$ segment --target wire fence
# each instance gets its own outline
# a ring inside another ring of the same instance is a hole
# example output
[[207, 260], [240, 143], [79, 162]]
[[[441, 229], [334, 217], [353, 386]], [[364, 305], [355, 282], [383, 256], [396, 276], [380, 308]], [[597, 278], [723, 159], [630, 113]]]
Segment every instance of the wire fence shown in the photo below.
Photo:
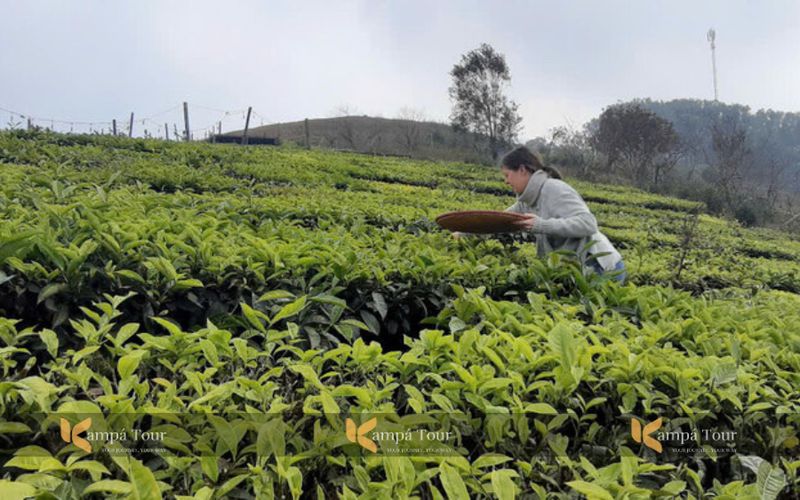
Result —
[[[214, 136], [245, 129], [248, 109], [237, 109], [229, 110], [195, 104], [181, 103], [164, 110], [140, 116], [133, 112], [129, 114], [116, 116], [104, 121], [95, 121], [75, 120], [40, 116], [23, 111], [0, 107], [0, 129], [44, 129], [56, 132], [78, 134], [117, 135], [144, 138], [158, 138], [170, 140], [206, 140]], [[251, 112], [249, 129], [272, 123], [267, 117], [250, 108]], [[188, 118], [183, 114], [186, 108]], [[202, 126], [192, 126], [199, 122]]]

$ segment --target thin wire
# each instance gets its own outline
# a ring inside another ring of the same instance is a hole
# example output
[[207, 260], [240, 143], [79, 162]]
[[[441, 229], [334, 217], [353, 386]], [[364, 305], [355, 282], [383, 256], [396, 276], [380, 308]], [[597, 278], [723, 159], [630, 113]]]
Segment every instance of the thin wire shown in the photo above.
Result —
[[253, 114], [258, 117], [265, 122], [269, 123], [270, 120], [266, 117], [257, 112], [258, 111], [253, 110]]
[[[215, 120], [209, 125], [207, 125], [203, 127], [199, 127], [194, 129], [190, 129], [190, 134], [195, 132], [197, 131], [212, 130], [216, 129], [218, 122], [223, 121], [221, 120]], [[227, 115], [228, 112], [223, 112]]]
[[196, 104], [192, 104], [191, 107], [198, 108], [221, 113], [228, 115], [241, 113], [246, 111], [246, 109], [242, 110], [225, 110]]
[[17, 115], [23, 118], [30, 119], [31, 121], [48, 122], [52, 125], [56, 123], [73, 125], [77, 124], [84, 125], [106, 125], [112, 122], [98, 121], [89, 122], [85, 121], [64, 120], [49, 118], [35, 117], [31, 115], [0, 107], [1, 110], [14, 115]]
[[[52, 128], [57, 124], [69, 125], [72, 131], [76, 125], [83, 125], [93, 129], [97, 126], [112, 126], [114, 121], [118, 122], [122, 131], [130, 128], [129, 118], [128, 116], [110, 121], [87, 121], [65, 120], [50, 118], [37, 117], [21, 112], [0, 107], [1, 111], [27, 119], [32, 122], [49, 122]], [[218, 123], [229, 117], [237, 115], [241, 113], [243, 120], [246, 115], [246, 109], [234, 110], [224, 110], [203, 105], [193, 104], [192, 107], [221, 113], [220, 119], [205, 127], [190, 129], [190, 134], [194, 132], [210, 130], [211, 131], [217, 130]], [[183, 104], [179, 104], [165, 110], [152, 114], [148, 115], [143, 118], [135, 119], [135, 123], [145, 126], [148, 122], [160, 128], [163, 124], [154, 121], [154, 118], [161, 116], [181, 108]], [[265, 117], [252, 109], [252, 115], [259, 117], [264, 121], [268, 121]]]
[[179, 104], [172, 107], [163, 111], [153, 114], [148, 115], [145, 119], [151, 119], [165, 114], [182, 107], [182, 104]]

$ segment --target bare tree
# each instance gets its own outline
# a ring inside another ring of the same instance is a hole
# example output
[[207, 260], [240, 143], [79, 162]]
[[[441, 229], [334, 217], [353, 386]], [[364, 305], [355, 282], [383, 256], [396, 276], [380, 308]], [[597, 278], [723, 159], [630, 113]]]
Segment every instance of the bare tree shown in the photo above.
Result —
[[653, 180], [652, 189], [657, 192], [661, 185], [671, 174], [677, 164], [687, 156], [687, 147], [682, 141], [678, 140], [674, 148], [667, 151], [657, 157], [653, 163]]
[[14, 117], [12, 114], [7, 121], [7, 126], [8, 128], [13, 130], [22, 125], [22, 120], [16, 121], [15, 122]]
[[362, 142], [364, 149], [374, 154], [382, 152], [383, 142], [385, 134], [384, 126], [377, 124], [376, 125], [368, 128], [364, 131], [362, 131]]
[[758, 178], [750, 183], [754, 190], [764, 190], [764, 200], [768, 211], [774, 213], [781, 192], [785, 190], [786, 173], [792, 162], [790, 157], [783, 153], [776, 143], [774, 127], [764, 127], [766, 133], [753, 150], [752, 170], [757, 172]]
[[711, 126], [712, 148], [715, 158], [713, 167], [714, 180], [719, 187], [724, 200], [729, 210], [733, 211], [739, 202], [744, 182], [743, 178], [745, 166], [752, 156], [752, 151], [749, 146], [747, 132], [739, 122], [730, 119], [725, 121], [719, 120]]
[[422, 141], [422, 122], [424, 122], [426, 117], [423, 110], [410, 107], [402, 107], [396, 117], [400, 120], [399, 125], [401, 139], [404, 147], [408, 153], [412, 153], [416, 151]]
[[687, 212], [682, 221], [681, 227], [678, 233], [680, 237], [679, 252], [676, 258], [676, 264], [673, 266], [676, 270], [674, 281], [679, 282], [681, 273], [685, 268], [687, 263], [687, 259], [693, 247], [697, 228], [699, 220], [699, 207], [696, 207]]
[[356, 124], [356, 120], [357, 109], [353, 106], [346, 104], [342, 104], [337, 107], [334, 112], [335, 117], [339, 118], [337, 121], [337, 139], [340, 139], [346, 149], [357, 150], [360, 143]]
[[550, 130], [550, 138], [548, 144], [550, 148], [550, 156], [558, 163], [568, 166], [574, 166], [578, 168], [578, 175], [583, 178], [587, 178], [591, 177], [591, 167], [597, 163], [597, 152], [590, 146], [589, 137], [589, 133], [587, 129], [583, 131], [576, 130], [571, 124], [568, 125], [555, 127]]
[[777, 160], [769, 164], [767, 172], [767, 180], [768, 184], [767, 193], [767, 203], [771, 210], [773, 211], [778, 202], [779, 195], [781, 191], [780, 187], [783, 185], [782, 181], [784, 174], [788, 167], [788, 164]]

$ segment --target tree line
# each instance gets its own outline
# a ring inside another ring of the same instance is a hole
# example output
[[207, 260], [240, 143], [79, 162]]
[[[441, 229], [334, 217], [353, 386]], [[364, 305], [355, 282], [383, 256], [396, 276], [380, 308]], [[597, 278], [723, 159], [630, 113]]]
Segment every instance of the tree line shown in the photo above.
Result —
[[[786, 113], [764, 109], [752, 114], [747, 106], [709, 101], [684, 99], [665, 102], [640, 99], [607, 106], [599, 116], [577, 130], [566, 127], [555, 127], [548, 138], [538, 138], [527, 143], [546, 160], [566, 168], [570, 174], [586, 179], [629, 184], [652, 191], [705, 202], [710, 212], [732, 216], [746, 225], [800, 222], [800, 113]], [[512, 148], [522, 127], [517, 105], [505, 93], [511, 77], [505, 57], [486, 43], [464, 54], [451, 71], [452, 83], [449, 92], [452, 103], [451, 124], [456, 131], [467, 131], [484, 139], [479, 146], [494, 162], [502, 151]]]
[[746, 106], [726, 104], [714, 101], [686, 100], [660, 102], [643, 99], [611, 105], [579, 130], [560, 127], [553, 129], [549, 138], [539, 138], [528, 143], [549, 161], [571, 170], [574, 175], [588, 179], [625, 182], [647, 190], [703, 201], [711, 212], [733, 216], [745, 225], [795, 222], [800, 188], [800, 114], [778, 112], [770, 110], [751, 113]]

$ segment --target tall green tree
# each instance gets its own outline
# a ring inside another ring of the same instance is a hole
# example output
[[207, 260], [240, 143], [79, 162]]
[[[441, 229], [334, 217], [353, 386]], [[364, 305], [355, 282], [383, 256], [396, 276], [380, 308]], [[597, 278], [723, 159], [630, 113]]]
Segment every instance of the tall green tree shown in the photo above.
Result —
[[454, 66], [450, 73], [452, 77], [452, 85], [449, 89], [449, 94], [453, 104], [451, 123], [456, 130], [467, 131], [486, 136], [492, 159], [496, 159], [501, 150], [514, 142], [521, 128], [521, 118], [518, 113], [518, 105], [506, 96], [506, 89], [511, 79], [509, 68], [503, 55], [497, 52], [489, 45], [484, 43], [478, 48], [462, 55], [460, 62]]
[[612, 170], [620, 166], [627, 175], [643, 186], [650, 182], [656, 188], [665, 174], [674, 165], [676, 158], [675, 153], [679, 144], [679, 139], [671, 122], [660, 117], [636, 103], [626, 103], [607, 107], [600, 116], [598, 125], [590, 139], [591, 145], [607, 157], [607, 169]]

